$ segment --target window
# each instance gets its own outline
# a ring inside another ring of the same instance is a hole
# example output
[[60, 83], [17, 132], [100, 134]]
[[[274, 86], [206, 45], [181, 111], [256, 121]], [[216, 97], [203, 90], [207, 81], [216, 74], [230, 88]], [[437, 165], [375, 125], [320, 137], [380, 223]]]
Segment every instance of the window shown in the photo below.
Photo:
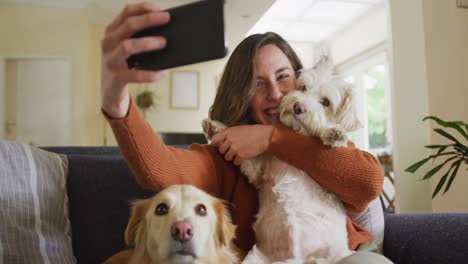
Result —
[[390, 94], [388, 80], [388, 64], [385, 55], [382, 53], [369, 59], [357, 64], [355, 64], [340, 72], [345, 76], [345, 80], [354, 86], [358, 110], [359, 119], [364, 127], [349, 135], [359, 148], [369, 151], [378, 156], [381, 152], [391, 152], [391, 133], [390, 110]]
[[350, 134], [350, 139], [355, 143], [357, 147], [370, 152], [380, 160], [385, 176], [383, 191], [382, 193], [387, 211], [394, 212], [394, 178], [392, 164], [391, 114], [390, 107], [390, 88], [388, 76], [388, 63], [385, 52], [381, 53], [339, 70], [346, 80], [354, 86], [357, 104], [359, 119], [364, 127]]

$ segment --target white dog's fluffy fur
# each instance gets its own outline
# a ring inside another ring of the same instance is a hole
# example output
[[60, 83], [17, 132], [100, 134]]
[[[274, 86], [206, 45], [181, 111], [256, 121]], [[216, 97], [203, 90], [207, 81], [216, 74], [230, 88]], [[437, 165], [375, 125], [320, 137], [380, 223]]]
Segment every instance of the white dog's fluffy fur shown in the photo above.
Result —
[[[254, 228], [256, 234], [257, 244], [249, 253], [243, 263], [325, 263], [335, 263], [352, 253], [348, 246], [348, 237], [346, 227], [346, 214], [342, 203], [336, 195], [326, 190], [304, 172], [268, 154], [263, 154], [253, 159], [244, 161], [241, 165], [241, 170], [259, 190], [259, 200], [260, 208]], [[290, 93], [282, 99], [279, 110], [281, 123], [297, 132], [307, 136], [320, 137], [325, 144], [332, 147], [345, 145], [347, 140], [345, 132], [357, 129], [360, 125], [357, 118], [351, 87], [339, 77], [333, 74], [331, 65], [323, 59], [316, 67], [301, 72], [297, 82], [298, 90]], [[224, 125], [216, 121], [205, 119], [203, 123], [205, 134], [209, 137], [216, 133], [225, 129]]]
[[[232, 240], [235, 232], [235, 226], [231, 223], [231, 219], [222, 201], [190, 185], [173, 185], [160, 192], [152, 198], [138, 201], [134, 204], [125, 235], [127, 244], [135, 246], [129, 264], [213, 264], [224, 263], [229, 264], [238, 263], [237, 258]], [[182, 242], [174, 238], [171, 231], [176, 222], [187, 222], [191, 228], [190, 233], [192, 239]], [[166, 214], [157, 214], [158, 208], [167, 210]], [[199, 214], [204, 211], [205, 215]]]

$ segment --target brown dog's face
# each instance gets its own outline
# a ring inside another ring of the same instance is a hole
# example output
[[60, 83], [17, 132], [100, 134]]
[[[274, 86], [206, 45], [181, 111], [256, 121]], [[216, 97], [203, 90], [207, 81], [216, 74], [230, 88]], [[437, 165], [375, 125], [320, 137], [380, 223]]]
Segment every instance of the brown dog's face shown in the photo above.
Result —
[[135, 202], [126, 232], [126, 240], [128, 244], [135, 246], [135, 254], [147, 255], [155, 263], [191, 263], [208, 259], [213, 259], [228, 247], [234, 235], [235, 227], [231, 224], [229, 216], [221, 200], [215, 198], [192, 186], [186, 185], [173, 185], [160, 192], [152, 198]]

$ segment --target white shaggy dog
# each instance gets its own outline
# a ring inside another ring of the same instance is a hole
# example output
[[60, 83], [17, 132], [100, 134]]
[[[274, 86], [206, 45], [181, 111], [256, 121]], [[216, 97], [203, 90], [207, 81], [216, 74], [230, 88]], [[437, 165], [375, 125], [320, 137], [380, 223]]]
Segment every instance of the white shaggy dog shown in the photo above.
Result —
[[[346, 214], [342, 203], [337, 196], [325, 189], [304, 172], [268, 154], [263, 154], [253, 159], [244, 161], [241, 165], [241, 170], [259, 190], [259, 202], [260, 208], [254, 228], [256, 235], [257, 244], [248, 254], [243, 263], [334, 263], [353, 253], [348, 247], [348, 238], [346, 226]], [[331, 67], [325, 58], [314, 68], [302, 71], [297, 82], [298, 90], [290, 93], [283, 98], [280, 105], [280, 120], [284, 125], [301, 134], [313, 137], [320, 137], [325, 144], [332, 147], [345, 145], [347, 140], [345, 132], [357, 129], [360, 125], [356, 114], [351, 87], [338, 76], [334, 75]], [[216, 121], [205, 119], [203, 123], [205, 134], [210, 138], [214, 134], [225, 129], [224, 125]]]

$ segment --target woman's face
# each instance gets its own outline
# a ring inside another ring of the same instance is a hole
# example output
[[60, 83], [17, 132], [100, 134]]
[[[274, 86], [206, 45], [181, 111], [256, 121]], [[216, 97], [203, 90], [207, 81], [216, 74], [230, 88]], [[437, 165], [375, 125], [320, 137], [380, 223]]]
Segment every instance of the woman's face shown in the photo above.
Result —
[[274, 44], [269, 44], [258, 49], [255, 60], [256, 76], [256, 80], [257, 84], [256, 91], [252, 99], [251, 104], [253, 119], [259, 124], [265, 124], [270, 125], [279, 123], [279, 105], [282, 97], [289, 92], [295, 89], [295, 83], [296, 79], [294, 71], [290, 62], [286, 55]]

